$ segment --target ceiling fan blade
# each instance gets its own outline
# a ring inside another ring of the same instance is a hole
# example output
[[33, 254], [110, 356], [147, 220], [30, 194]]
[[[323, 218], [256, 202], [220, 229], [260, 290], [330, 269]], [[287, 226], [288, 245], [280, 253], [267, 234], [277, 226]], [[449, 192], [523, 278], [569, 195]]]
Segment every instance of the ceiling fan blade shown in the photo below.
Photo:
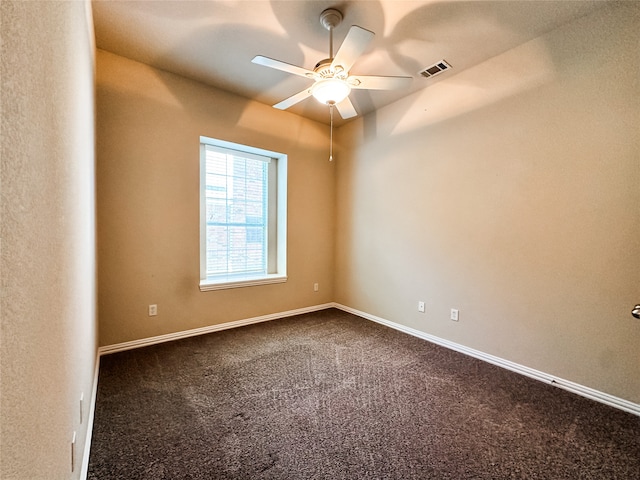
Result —
[[331, 66], [334, 70], [337, 66], [341, 66], [344, 71], [348, 72], [358, 58], [365, 50], [375, 35], [373, 32], [354, 25], [350, 29], [341, 46], [333, 59]]
[[272, 106], [278, 109], [284, 110], [290, 107], [311, 96], [311, 89], [306, 89]]
[[313, 79], [315, 78], [315, 74], [313, 71], [277, 60], [269, 58], [264, 56], [259, 55], [252, 58], [252, 63], [272, 68], [303, 77]]
[[350, 75], [347, 80], [352, 89], [390, 90], [408, 87], [412, 80], [412, 77], [388, 76], [352, 76]]
[[342, 118], [345, 119], [351, 118], [357, 116], [357, 112], [348, 96], [344, 100], [336, 104], [335, 106], [339, 113]]

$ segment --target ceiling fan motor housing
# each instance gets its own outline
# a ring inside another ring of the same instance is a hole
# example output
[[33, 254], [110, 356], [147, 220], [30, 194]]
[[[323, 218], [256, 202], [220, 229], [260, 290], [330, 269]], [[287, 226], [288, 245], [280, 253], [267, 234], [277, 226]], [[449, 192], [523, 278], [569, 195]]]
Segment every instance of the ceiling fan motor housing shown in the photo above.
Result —
[[337, 71], [332, 68], [332, 63], [333, 59], [330, 58], [319, 61], [314, 68], [314, 72], [322, 78], [331, 78], [335, 77], [340, 78], [344, 80], [347, 76], [347, 72], [343, 70], [339, 70]]

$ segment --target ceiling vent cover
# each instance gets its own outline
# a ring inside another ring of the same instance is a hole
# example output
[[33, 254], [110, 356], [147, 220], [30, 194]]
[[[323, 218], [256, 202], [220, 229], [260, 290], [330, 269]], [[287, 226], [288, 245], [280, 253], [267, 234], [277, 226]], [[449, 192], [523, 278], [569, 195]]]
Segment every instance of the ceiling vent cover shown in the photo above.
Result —
[[442, 60], [434, 64], [425, 68], [418, 73], [425, 78], [429, 78], [439, 74], [453, 67], [444, 60]]

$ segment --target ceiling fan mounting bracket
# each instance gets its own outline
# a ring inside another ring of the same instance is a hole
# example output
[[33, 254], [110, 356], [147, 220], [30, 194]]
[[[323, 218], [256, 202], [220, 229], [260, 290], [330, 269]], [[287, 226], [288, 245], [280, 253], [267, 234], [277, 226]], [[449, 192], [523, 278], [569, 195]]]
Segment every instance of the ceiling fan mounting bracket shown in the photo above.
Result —
[[320, 23], [325, 29], [330, 30], [338, 26], [343, 21], [343, 16], [341, 12], [336, 9], [330, 8], [323, 11], [320, 15]]

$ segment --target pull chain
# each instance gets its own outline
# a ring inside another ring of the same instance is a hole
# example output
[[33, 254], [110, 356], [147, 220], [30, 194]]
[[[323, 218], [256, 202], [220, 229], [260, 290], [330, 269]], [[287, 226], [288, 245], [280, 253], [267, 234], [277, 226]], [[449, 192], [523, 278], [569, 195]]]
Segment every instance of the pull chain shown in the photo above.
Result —
[[335, 104], [331, 103], [329, 104], [330, 110], [330, 152], [329, 161], [333, 161], [333, 113], [334, 105]]

